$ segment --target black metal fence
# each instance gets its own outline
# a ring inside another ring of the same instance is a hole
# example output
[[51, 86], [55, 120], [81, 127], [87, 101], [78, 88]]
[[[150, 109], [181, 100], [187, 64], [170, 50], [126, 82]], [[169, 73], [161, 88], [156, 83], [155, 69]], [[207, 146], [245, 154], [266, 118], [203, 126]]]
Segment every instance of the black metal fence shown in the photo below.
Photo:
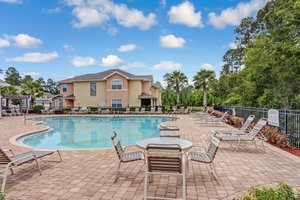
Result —
[[[284, 133], [288, 135], [290, 145], [294, 146], [295, 147], [300, 148], [300, 110], [299, 110], [278, 109], [279, 113], [279, 118], [280, 128]], [[224, 112], [228, 111], [229, 114], [232, 114], [232, 109], [235, 108], [236, 116], [240, 117], [245, 118], [252, 114], [256, 116], [255, 117], [256, 121], [263, 117], [268, 119], [268, 109], [251, 107], [242, 107], [220, 106], [214, 106], [214, 109], [219, 111]]]

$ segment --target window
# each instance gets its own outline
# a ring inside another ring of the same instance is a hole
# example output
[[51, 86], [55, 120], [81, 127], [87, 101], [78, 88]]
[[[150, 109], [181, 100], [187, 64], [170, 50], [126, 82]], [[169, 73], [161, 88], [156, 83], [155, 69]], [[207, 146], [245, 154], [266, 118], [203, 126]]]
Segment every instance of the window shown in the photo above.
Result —
[[90, 82], [90, 96], [96, 96], [96, 82]]
[[114, 79], [113, 81], [112, 79], [112, 90], [121, 90], [122, 89], [123, 81], [118, 79]]
[[63, 92], [67, 92], [67, 84], [63, 84], [62, 86], [62, 90]]
[[122, 107], [122, 99], [112, 99], [112, 108], [117, 108]]

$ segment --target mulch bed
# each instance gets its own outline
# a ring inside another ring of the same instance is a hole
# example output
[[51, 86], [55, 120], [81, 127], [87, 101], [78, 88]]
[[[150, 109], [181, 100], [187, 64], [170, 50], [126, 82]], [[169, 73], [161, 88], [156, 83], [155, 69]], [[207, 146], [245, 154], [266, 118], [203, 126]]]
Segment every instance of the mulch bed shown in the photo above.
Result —
[[279, 145], [269, 142], [268, 143], [274, 146], [290, 153], [299, 157], [300, 157], [300, 149], [297, 149], [299, 148], [289, 146], [285, 147], [280, 147]]

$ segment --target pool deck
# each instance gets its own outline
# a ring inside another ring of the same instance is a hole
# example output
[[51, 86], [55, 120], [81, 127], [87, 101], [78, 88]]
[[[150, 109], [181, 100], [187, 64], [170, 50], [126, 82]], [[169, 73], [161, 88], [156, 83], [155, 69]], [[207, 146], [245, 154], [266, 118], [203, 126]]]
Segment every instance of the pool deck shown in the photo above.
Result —
[[[122, 172], [120, 177], [116, 183], [114, 183], [114, 176], [118, 163], [118, 159], [114, 149], [100, 149], [96, 150], [73, 150], [61, 151], [63, 159], [63, 163], [57, 163], [41, 162], [43, 176], [40, 176], [34, 163], [22, 165], [14, 170], [14, 175], [9, 175], [6, 187], [6, 200], [23, 200], [27, 199], [34, 200], [55, 200], [59, 199], [82, 200], [112, 199], [116, 200], [123, 199], [142, 199], [144, 186], [144, 162], [140, 161], [124, 164], [120, 167]], [[253, 145], [242, 145], [237, 153], [225, 143], [222, 143], [214, 161], [219, 179], [219, 181], [214, 180], [208, 165], [195, 162], [191, 162], [187, 174], [187, 199], [232, 199], [234, 196], [243, 194], [250, 186], [275, 186], [278, 182], [283, 181], [288, 183], [296, 188], [300, 189], [300, 158], [292, 155], [266, 143], [266, 153], [262, 153], [262, 148], [258, 143], [259, 151], [255, 150]], [[45, 129], [45, 125], [33, 125], [34, 121], [28, 121], [25, 126], [23, 122], [23, 117], [5, 117], [0, 120], [0, 147], [11, 147], [16, 153], [20, 153], [29, 150], [23, 147], [12, 145], [9, 141], [11, 137], [21, 134]], [[181, 115], [177, 122], [168, 122], [168, 124], [177, 125], [180, 129], [181, 138], [190, 140], [196, 145], [204, 145], [206, 134], [213, 129], [224, 129], [224, 127], [217, 127], [203, 126], [199, 124], [189, 115]], [[180, 197], [182, 189], [176, 177], [170, 176], [154, 176], [154, 181], [150, 184], [149, 189], [150, 194], [165, 197]], [[56, 154], [50, 157], [55, 159]], [[2, 182], [2, 178], [0, 178], [0, 185]], [[133, 150], [138, 148], [132, 147]]]

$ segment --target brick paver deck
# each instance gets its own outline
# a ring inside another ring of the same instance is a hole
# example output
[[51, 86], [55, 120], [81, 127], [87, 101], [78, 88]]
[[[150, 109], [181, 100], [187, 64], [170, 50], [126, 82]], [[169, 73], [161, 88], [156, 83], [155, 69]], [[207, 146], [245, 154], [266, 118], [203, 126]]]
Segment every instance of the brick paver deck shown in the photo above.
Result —
[[[6, 199], [11, 200], [28, 199], [33, 200], [38, 199], [57, 200], [55, 199], [85, 200], [108, 199], [143, 199], [144, 177], [143, 161], [124, 164], [121, 168], [122, 174], [116, 183], [114, 183], [114, 175], [118, 162], [117, 155], [113, 149], [101, 149], [97, 150], [71, 150], [62, 151], [63, 163], [49, 163], [41, 162], [43, 175], [40, 176], [34, 164], [27, 164], [15, 169], [15, 174], [8, 177], [8, 181], [6, 187]], [[212, 176], [208, 165], [192, 162], [190, 164], [190, 168], [187, 174], [187, 199], [229, 199], [236, 194], [239, 194], [252, 186], [274, 185], [279, 181], [284, 181], [297, 188], [300, 188], [300, 158], [278, 149], [270, 145], [266, 145], [266, 153], [263, 154], [260, 146], [260, 152], [256, 151], [253, 145], [242, 146], [237, 153], [232, 149], [230, 149], [228, 144], [222, 143], [215, 159], [215, 165], [219, 178], [219, 182], [215, 181]], [[10, 146], [17, 152], [28, 150], [18, 146], [14, 146], [9, 143], [9, 139], [13, 136], [23, 133], [40, 130], [46, 127], [42, 125], [33, 125], [33, 122], [29, 121], [24, 125], [21, 117], [7, 117], [0, 120], [0, 146], [5, 147]], [[194, 119], [190, 116], [181, 116], [181, 119], [174, 123], [180, 127], [181, 138], [190, 140], [197, 145], [204, 145], [207, 132], [212, 129], [218, 129], [218, 127], [201, 126], [195, 123]], [[154, 180], [149, 187], [149, 192], [153, 195], [159, 195], [165, 197], [174, 197], [181, 195], [181, 187], [176, 177], [160, 176], [154, 176]]]

